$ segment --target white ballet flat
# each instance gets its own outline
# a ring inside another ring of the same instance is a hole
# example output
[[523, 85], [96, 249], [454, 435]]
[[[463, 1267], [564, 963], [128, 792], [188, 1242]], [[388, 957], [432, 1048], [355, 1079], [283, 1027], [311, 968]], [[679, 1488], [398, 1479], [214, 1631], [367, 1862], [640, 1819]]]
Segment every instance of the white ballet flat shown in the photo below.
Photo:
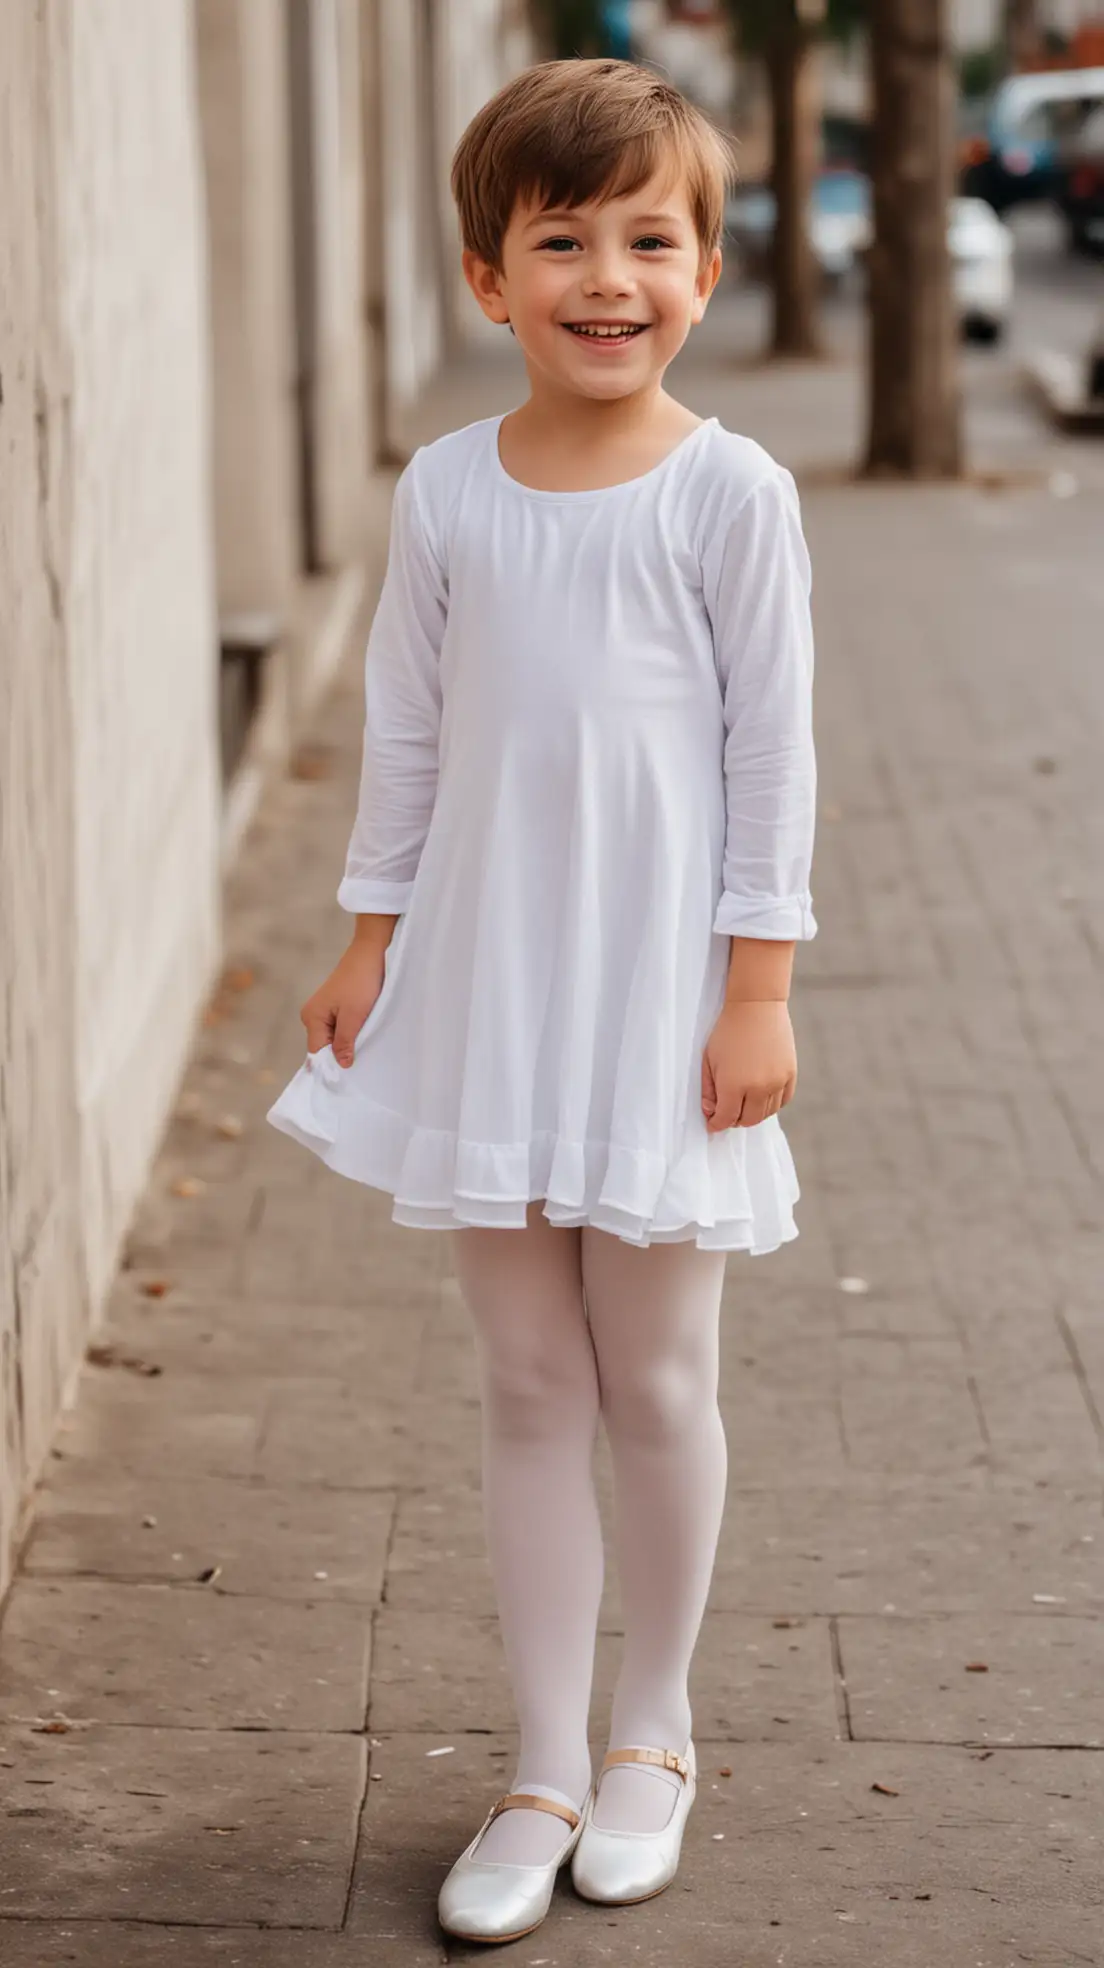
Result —
[[[582, 1814], [549, 1799], [523, 1793], [511, 1793], [497, 1800], [475, 1837], [451, 1869], [441, 1887], [438, 1900], [438, 1919], [445, 1932], [465, 1940], [488, 1943], [510, 1942], [531, 1932], [543, 1922], [550, 1904], [558, 1870], [573, 1853], [593, 1794], [589, 1791]], [[500, 1812], [513, 1808], [539, 1809], [561, 1817], [570, 1827], [569, 1835], [548, 1865], [527, 1865], [477, 1860], [474, 1854], [486, 1830]]]
[[584, 1805], [583, 1823], [572, 1861], [572, 1880], [577, 1892], [587, 1900], [622, 1906], [655, 1897], [671, 1883], [677, 1873], [684, 1829], [696, 1791], [696, 1759], [692, 1741], [687, 1744], [685, 1755], [653, 1748], [628, 1748], [612, 1751], [604, 1759], [600, 1775], [614, 1765], [634, 1762], [652, 1764], [678, 1773], [683, 1781], [670, 1819], [662, 1829], [654, 1833], [604, 1829], [592, 1823], [597, 1784]]

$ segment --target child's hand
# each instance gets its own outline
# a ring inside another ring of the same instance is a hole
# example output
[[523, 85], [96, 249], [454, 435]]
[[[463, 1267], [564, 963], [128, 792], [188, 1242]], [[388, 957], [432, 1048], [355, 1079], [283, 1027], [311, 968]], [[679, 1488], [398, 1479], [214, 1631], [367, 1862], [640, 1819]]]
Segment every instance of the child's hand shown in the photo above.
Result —
[[734, 1126], [753, 1127], [792, 1100], [797, 1078], [796, 1048], [788, 1007], [784, 1001], [732, 1001], [726, 1002], [707, 1043], [702, 1060], [702, 1108], [709, 1132], [719, 1132]]
[[308, 1052], [314, 1053], [332, 1041], [335, 1059], [345, 1068], [352, 1063], [355, 1039], [376, 1002], [383, 984], [385, 949], [382, 945], [354, 942], [342, 957], [326, 981], [301, 1007], [300, 1016], [307, 1032]]

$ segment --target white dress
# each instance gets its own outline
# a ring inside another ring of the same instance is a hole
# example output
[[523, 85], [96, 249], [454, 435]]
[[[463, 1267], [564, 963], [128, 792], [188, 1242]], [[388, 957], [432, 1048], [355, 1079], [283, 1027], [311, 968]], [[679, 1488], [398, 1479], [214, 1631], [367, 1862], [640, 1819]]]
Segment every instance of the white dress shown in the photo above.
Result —
[[399, 913], [381, 992], [343, 1069], [328, 1046], [306, 1060], [267, 1117], [340, 1173], [391, 1194], [395, 1222], [423, 1228], [521, 1227], [532, 1199], [556, 1225], [592, 1225], [634, 1244], [691, 1239], [703, 1248], [765, 1253], [794, 1237], [795, 1167], [778, 1116], [710, 1136], [701, 1109], [701, 1055], [723, 1000], [731, 935], [803, 940], [817, 933], [809, 889], [815, 806], [809, 566], [793, 479], [758, 445], [707, 420], [643, 477], [595, 491], [553, 492], [523, 487], [500, 463], [497, 417], [475, 423], [418, 450], [397, 484], [387, 573], [367, 650], [365, 742], [359, 804], [338, 900], [350, 913]]

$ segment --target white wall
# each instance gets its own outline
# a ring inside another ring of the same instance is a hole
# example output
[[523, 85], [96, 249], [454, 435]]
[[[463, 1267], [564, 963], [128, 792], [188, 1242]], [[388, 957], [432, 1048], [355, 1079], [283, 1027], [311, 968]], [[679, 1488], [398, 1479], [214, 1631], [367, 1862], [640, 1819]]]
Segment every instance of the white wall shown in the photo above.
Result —
[[176, 0], [137, 9], [127, 0], [71, 9], [71, 149], [65, 181], [63, 246], [68, 334], [72, 352], [72, 560], [65, 606], [74, 740], [77, 1092], [81, 1126], [87, 1270], [93, 1300], [107, 1287], [121, 1234], [146, 1173], [176, 1084], [197, 1007], [216, 960], [218, 925], [217, 641], [210, 528], [206, 291], [190, 4]]
[[8, 1577], [21, 1500], [38, 1473], [150, 1164], [216, 958], [218, 918], [216, 652], [210, 541], [204, 262], [189, 0], [97, 0], [96, 7], [0, 8], [0, 366], [5, 393], [0, 435], [0, 975], [0, 1590]]

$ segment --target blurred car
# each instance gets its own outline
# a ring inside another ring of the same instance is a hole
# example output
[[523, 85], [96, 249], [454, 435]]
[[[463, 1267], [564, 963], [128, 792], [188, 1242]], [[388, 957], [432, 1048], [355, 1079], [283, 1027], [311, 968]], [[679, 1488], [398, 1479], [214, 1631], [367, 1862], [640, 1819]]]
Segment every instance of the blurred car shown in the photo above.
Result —
[[[958, 196], [948, 208], [948, 242], [952, 262], [954, 291], [963, 333], [968, 339], [996, 343], [1003, 335], [1010, 315], [1014, 288], [1013, 235], [986, 200]], [[861, 173], [844, 170], [823, 172], [816, 180], [809, 216], [810, 239], [825, 280], [839, 282], [865, 263], [873, 233], [870, 184]], [[744, 271], [756, 277], [767, 274], [777, 212], [773, 193], [767, 187], [753, 187], [730, 200], [725, 227], [739, 250]]]
[[953, 288], [963, 334], [972, 341], [999, 342], [1008, 325], [1014, 293], [1014, 242], [1010, 228], [1000, 219], [988, 202], [978, 198], [959, 197], [950, 201], [948, 239], [953, 271]]
[[1000, 213], [1020, 203], [1053, 196], [1058, 187], [1061, 147], [1096, 105], [1104, 102], [1104, 67], [1017, 74], [998, 85], [983, 114], [975, 104], [968, 113], [960, 147], [959, 191], [965, 196], [982, 198]]
[[[839, 282], [851, 271], [870, 236], [870, 191], [868, 179], [859, 171], [845, 169], [821, 171], [814, 182], [808, 218], [810, 236], [817, 262], [826, 281]], [[726, 231], [738, 250], [744, 270], [757, 277], [767, 272], [776, 224], [776, 201], [774, 191], [764, 185], [738, 189], [729, 199], [726, 209]]]
[[1102, 104], [1086, 118], [1079, 132], [1061, 148], [1055, 201], [1065, 217], [1070, 243], [1074, 250], [1085, 251], [1104, 246], [1104, 108]]

